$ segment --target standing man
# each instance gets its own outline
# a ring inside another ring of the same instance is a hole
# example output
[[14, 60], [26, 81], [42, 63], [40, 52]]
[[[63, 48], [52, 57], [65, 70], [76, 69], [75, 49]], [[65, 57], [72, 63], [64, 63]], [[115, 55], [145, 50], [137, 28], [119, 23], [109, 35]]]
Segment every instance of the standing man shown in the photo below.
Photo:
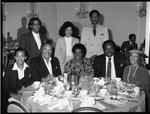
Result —
[[103, 54], [103, 50], [102, 46], [103, 42], [109, 39], [108, 35], [108, 31], [107, 27], [104, 26], [99, 24], [100, 15], [99, 11], [95, 10], [92, 10], [89, 15], [90, 16], [91, 24], [87, 26], [83, 27], [83, 29], [81, 35], [81, 43], [84, 44], [87, 49], [87, 52], [86, 57], [91, 59], [92, 61], [93, 63], [93, 61], [95, 57], [95, 56]]

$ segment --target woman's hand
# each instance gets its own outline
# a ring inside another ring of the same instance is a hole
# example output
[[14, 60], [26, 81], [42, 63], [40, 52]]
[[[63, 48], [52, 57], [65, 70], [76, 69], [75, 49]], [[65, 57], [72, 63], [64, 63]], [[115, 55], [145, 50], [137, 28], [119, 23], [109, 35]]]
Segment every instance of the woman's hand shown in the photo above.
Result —
[[25, 89], [25, 87], [23, 85], [22, 88], [16, 93], [21, 94], [22, 94]]

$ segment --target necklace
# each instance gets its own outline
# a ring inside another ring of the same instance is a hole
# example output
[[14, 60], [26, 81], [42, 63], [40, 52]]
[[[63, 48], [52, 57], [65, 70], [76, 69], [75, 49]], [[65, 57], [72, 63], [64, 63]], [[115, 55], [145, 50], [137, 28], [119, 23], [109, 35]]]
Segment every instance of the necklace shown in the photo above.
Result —
[[[131, 64], [128, 74], [127, 78], [128, 84], [129, 82], [129, 77], [131, 72], [131, 68], [132, 66]], [[133, 78], [134, 77], [138, 67], [138, 65], [137, 65], [133, 74]]]

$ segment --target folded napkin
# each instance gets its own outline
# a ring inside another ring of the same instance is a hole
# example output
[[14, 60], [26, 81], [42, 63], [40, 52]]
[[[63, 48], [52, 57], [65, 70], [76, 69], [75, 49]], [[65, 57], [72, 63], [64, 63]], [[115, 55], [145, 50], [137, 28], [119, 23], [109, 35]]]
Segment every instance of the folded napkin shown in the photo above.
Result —
[[56, 80], [56, 86], [54, 88], [55, 93], [60, 93], [64, 91], [65, 90], [62, 82], [57, 79], [59, 78], [55, 78]]
[[34, 96], [30, 96], [29, 99], [30, 100], [34, 101], [32, 102], [38, 102], [36, 103], [41, 102], [45, 101], [44, 100], [45, 91], [43, 87], [41, 87], [32, 95]]
[[88, 94], [86, 97], [85, 95], [85, 97], [80, 105], [80, 107], [86, 107], [91, 106], [95, 104], [95, 99], [94, 98], [89, 96]]
[[48, 95], [44, 95], [43, 98], [43, 100], [38, 102], [38, 104], [42, 105], [40, 106], [51, 103], [53, 98], [53, 96]]
[[57, 103], [52, 106], [48, 106], [49, 111], [50, 110], [54, 110], [53, 109], [57, 108], [61, 110], [67, 106], [69, 108], [67, 109], [71, 111], [73, 109], [73, 105], [71, 101], [67, 98], [62, 98], [64, 99], [61, 99], [57, 102], [59, 103]]
[[35, 97], [43, 97], [43, 96], [45, 93], [45, 91], [43, 87], [41, 86], [34, 94]]

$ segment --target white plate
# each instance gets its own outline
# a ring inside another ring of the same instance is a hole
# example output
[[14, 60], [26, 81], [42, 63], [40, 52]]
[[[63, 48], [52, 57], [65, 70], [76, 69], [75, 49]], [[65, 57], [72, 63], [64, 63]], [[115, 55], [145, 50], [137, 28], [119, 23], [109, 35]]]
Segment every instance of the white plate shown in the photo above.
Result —
[[115, 100], [116, 96], [114, 95], [112, 95], [108, 97], [104, 100], [106, 103], [115, 104], [124, 104], [128, 102], [127, 98], [122, 96], [117, 96], [117, 100], [116, 98]]

